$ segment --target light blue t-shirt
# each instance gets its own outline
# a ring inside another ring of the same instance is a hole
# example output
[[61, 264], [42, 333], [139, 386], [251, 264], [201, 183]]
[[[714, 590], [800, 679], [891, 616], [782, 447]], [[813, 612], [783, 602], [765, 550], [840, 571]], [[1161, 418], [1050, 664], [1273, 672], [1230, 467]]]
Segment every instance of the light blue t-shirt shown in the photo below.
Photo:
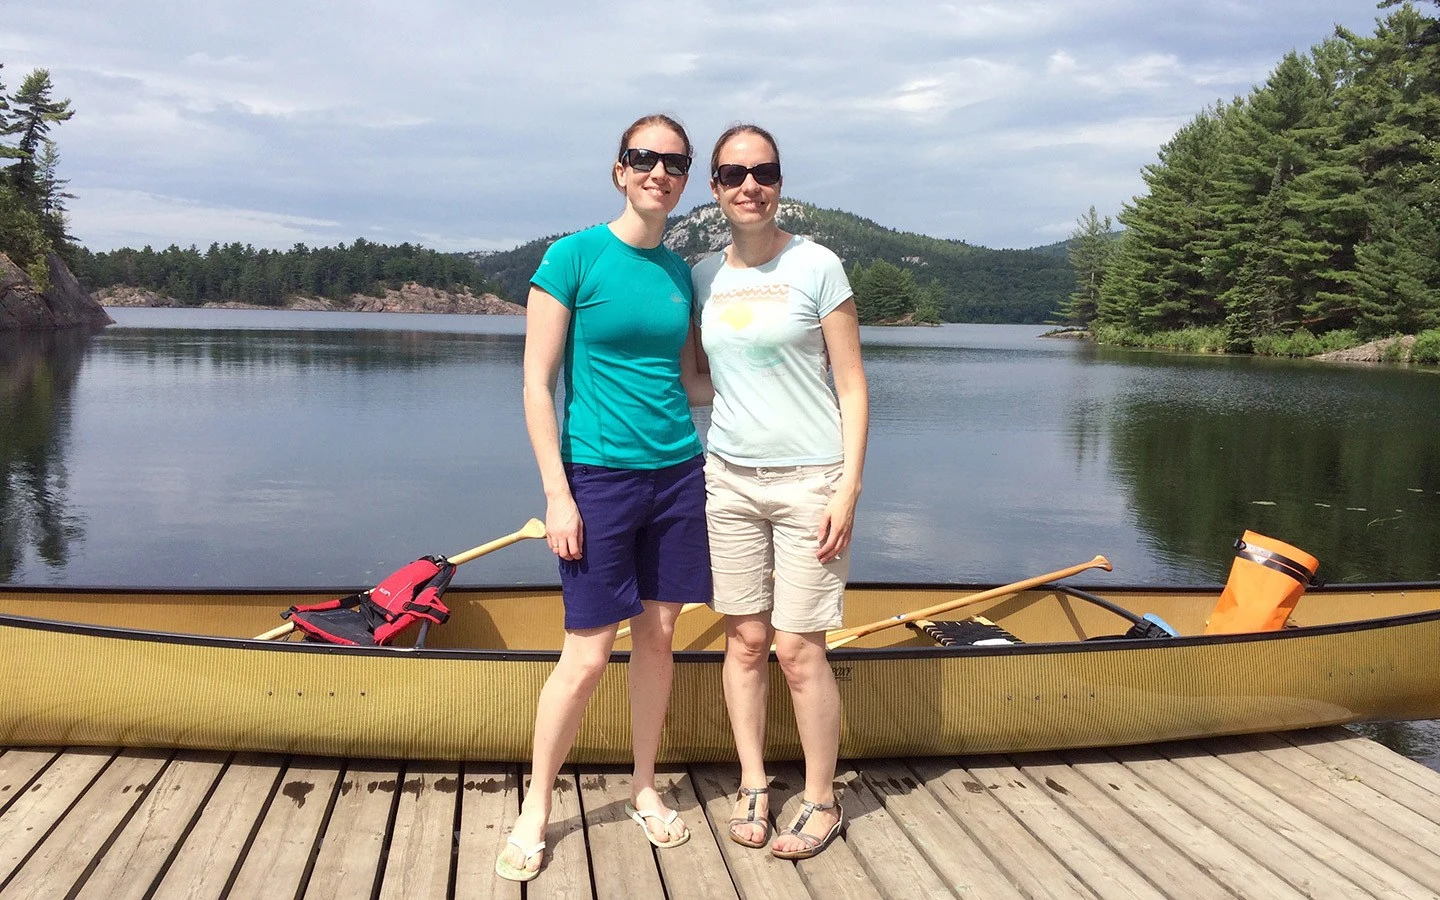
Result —
[[844, 457], [839, 406], [829, 378], [829, 366], [820, 321], [853, 294], [841, 261], [833, 252], [801, 236], [793, 237], [775, 258], [761, 266], [741, 268], [726, 265], [723, 251], [699, 261], [692, 272], [696, 305], [699, 309], [703, 346], [708, 357], [715, 394], [708, 440], [709, 449], [728, 461], [749, 466], [816, 465], [840, 462]]
[[599, 225], [558, 240], [547, 250], [531, 282], [572, 310], [563, 363], [565, 395], [560, 447], [564, 461], [627, 469], [658, 469], [685, 462], [702, 452], [680, 378], [679, 356], [691, 322], [692, 286], [684, 259], [663, 245], [652, 249], [634, 248], [616, 237], [607, 225]]

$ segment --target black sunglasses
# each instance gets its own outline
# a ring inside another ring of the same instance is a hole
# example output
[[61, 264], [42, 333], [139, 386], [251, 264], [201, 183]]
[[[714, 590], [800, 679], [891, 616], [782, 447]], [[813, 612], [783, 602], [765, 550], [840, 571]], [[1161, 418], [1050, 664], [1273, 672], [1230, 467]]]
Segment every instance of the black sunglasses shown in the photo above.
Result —
[[651, 172], [657, 164], [663, 164], [665, 172], [673, 176], [686, 176], [693, 162], [691, 157], [681, 153], [663, 153], [643, 148], [628, 148], [620, 154], [619, 161], [638, 172]]
[[749, 167], [733, 164], [719, 165], [712, 175], [713, 180], [726, 187], [737, 187], [743, 184], [747, 176], [753, 176], [757, 184], [764, 186], [773, 186], [781, 181], [781, 169], [778, 161]]

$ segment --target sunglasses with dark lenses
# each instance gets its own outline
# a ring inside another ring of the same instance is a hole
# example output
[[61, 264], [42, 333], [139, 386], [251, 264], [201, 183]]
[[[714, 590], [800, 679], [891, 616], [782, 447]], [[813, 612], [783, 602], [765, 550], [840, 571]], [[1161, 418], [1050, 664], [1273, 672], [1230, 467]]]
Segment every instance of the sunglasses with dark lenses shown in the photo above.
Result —
[[778, 162], [760, 164], [749, 168], [736, 164], [727, 164], [718, 166], [711, 177], [722, 186], [734, 188], [743, 184], [747, 176], [753, 176], [757, 184], [764, 186], [773, 186], [781, 181], [781, 168]]
[[663, 153], [643, 148], [628, 148], [620, 154], [619, 161], [638, 172], [651, 172], [657, 164], [663, 165], [665, 172], [673, 176], [686, 176], [693, 162], [691, 157], [681, 153]]

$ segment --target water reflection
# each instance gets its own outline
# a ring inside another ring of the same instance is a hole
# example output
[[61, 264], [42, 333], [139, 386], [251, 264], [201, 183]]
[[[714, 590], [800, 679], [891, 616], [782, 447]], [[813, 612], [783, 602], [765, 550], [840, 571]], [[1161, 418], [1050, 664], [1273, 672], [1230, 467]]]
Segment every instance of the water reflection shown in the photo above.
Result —
[[1137, 522], [1159, 556], [1204, 561], [1217, 581], [1229, 568], [1228, 542], [1248, 527], [1303, 547], [1321, 560], [1321, 577], [1349, 581], [1440, 579], [1436, 550], [1440, 545], [1440, 449], [1434, 378], [1396, 369], [1355, 370], [1270, 361], [1174, 357], [1163, 359], [1100, 353], [1096, 361], [1125, 367], [1109, 421], [1110, 465], [1130, 492]]
[[0, 581], [10, 580], [30, 553], [51, 570], [64, 569], [73, 543], [83, 538], [83, 518], [68, 511], [66, 453], [71, 423], [71, 399], [92, 333], [81, 328], [56, 331], [0, 331], [0, 435]]

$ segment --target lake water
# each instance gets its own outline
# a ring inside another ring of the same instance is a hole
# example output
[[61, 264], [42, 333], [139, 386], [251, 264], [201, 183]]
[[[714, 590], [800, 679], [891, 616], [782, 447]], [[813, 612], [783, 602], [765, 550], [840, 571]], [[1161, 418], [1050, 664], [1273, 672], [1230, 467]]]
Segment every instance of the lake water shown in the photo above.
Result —
[[[202, 310], [114, 309], [117, 324], [94, 336], [0, 334], [0, 582], [73, 585], [364, 586], [421, 554], [453, 554], [513, 530], [545, 508], [524, 428], [520, 397], [522, 318]], [[1112, 350], [1070, 340], [1041, 339], [1039, 326], [951, 326], [862, 330], [874, 417], [851, 575], [854, 581], [1006, 582], [1106, 554], [1116, 571], [1086, 574], [1086, 584], [1220, 583], [1229, 571], [1233, 540], [1247, 527], [1296, 544], [1321, 559], [1321, 576], [1332, 581], [1434, 580], [1440, 577], [1440, 381], [1435, 371]], [[461, 568], [457, 583], [554, 584], [555, 564], [541, 542], [526, 542]], [[1422, 734], [1421, 757], [1438, 743]]]

